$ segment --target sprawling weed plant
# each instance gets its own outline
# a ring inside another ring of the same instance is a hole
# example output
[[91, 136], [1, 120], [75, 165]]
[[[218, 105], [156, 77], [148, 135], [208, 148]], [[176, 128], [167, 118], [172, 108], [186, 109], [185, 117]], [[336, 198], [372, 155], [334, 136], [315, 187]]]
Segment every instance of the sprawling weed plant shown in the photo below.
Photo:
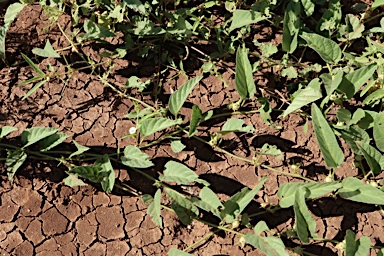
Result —
[[[76, 152], [53, 151], [70, 136], [59, 133], [57, 128], [32, 127], [21, 132], [21, 145], [0, 144], [7, 152], [6, 163], [8, 178], [12, 181], [17, 171], [29, 157], [45, 160], [54, 160], [66, 166], [68, 177], [63, 180], [67, 186], [85, 186], [84, 179], [100, 184], [106, 193], [116, 188], [125, 188], [115, 183], [114, 163], [121, 163], [152, 181], [157, 189], [155, 195], [140, 195], [148, 205], [148, 213], [159, 227], [163, 226], [161, 211], [168, 210], [175, 212], [183, 224], [188, 225], [194, 219], [216, 228], [201, 240], [183, 249], [171, 249], [168, 255], [184, 255], [220, 230], [236, 234], [241, 245], [250, 244], [267, 255], [289, 255], [289, 251], [306, 254], [304, 249], [286, 247], [281, 237], [297, 240], [302, 245], [317, 241], [328, 243], [345, 255], [367, 255], [371, 249], [383, 256], [384, 250], [372, 244], [369, 238], [364, 236], [356, 241], [354, 233], [348, 229], [344, 241], [334, 241], [319, 237], [316, 231], [316, 224], [306, 202], [329, 194], [356, 202], [375, 205], [379, 208], [384, 204], [384, 186], [375, 181], [384, 168], [384, 115], [383, 110], [384, 48], [382, 37], [384, 33], [383, 0], [374, 0], [371, 5], [355, 4], [353, 13], [343, 12], [342, 3], [336, 0], [297, 0], [219, 1], [156, 1], [125, 0], [121, 1], [72, 1], [49, 0], [38, 2], [49, 18], [50, 27], [57, 26], [71, 45], [63, 49], [54, 49], [48, 39], [43, 49], [36, 48], [30, 53], [21, 54], [26, 63], [34, 69], [35, 76], [19, 85], [34, 83], [23, 99], [29, 97], [50, 79], [67, 76], [77, 70], [88, 69], [106, 86], [112, 88], [118, 96], [131, 100], [136, 109], [126, 115], [136, 123], [135, 128], [127, 129], [127, 136], [135, 137], [137, 142], [111, 155], [89, 155], [89, 148], [73, 142]], [[267, 178], [263, 176], [254, 189], [244, 188], [223, 203], [211, 188], [209, 184], [188, 167], [174, 160], [166, 163], [162, 174], [156, 179], [146, 173], [146, 169], [154, 165], [150, 157], [141, 150], [167, 140], [175, 153], [185, 148], [181, 138], [193, 138], [209, 145], [215, 150], [255, 166], [261, 166], [279, 174], [297, 178], [303, 181], [282, 184], [278, 190], [279, 204], [267, 206], [266, 211], [275, 212], [283, 208], [293, 207], [295, 218], [294, 229], [278, 233], [271, 231], [263, 220], [252, 226], [250, 220], [261, 213], [244, 214], [244, 210], [255, 197]], [[330, 171], [324, 181], [316, 181], [295, 173], [283, 172], [260, 163], [260, 156], [265, 154], [279, 157], [282, 153], [274, 146], [266, 144], [250, 158], [236, 156], [221, 147], [221, 142], [228, 133], [254, 133], [256, 128], [231, 115], [259, 114], [266, 124], [281, 130], [271, 116], [273, 111], [280, 114], [279, 118], [297, 114], [312, 122], [315, 135], [326, 164]], [[192, 77], [170, 96], [168, 104], [163, 107], [140, 100], [132, 94], [127, 93], [127, 89], [136, 88], [137, 95], [148, 90], [148, 86], [153, 85], [152, 94], [157, 98], [162, 85], [158, 77], [170, 68], [176, 71], [178, 75], [185, 75], [184, 62], [192, 52], [198, 55], [201, 62], [201, 72], [217, 76], [225, 82], [220, 71], [228, 59], [236, 61], [235, 82], [239, 99], [228, 105], [232, 112], [216, 115], [211, 111], [204, 113], [198, 105], [194, 105], [189, 117], [182, 117], [179, 113], [183, 105], [203, 76]], [[132, 53], [152, 61], [160, 68], [146, 83], [134, 75], [128, 79], [125, 88], [118, 88], [109, 81], [109, 72], [100, 68], [105, 63], [112, 65], [114, 59], [123, 58]], [[280, 98], [255, 86], [253, 73], [266, 68], [273, 68], [277, 74], [287, 78], [289, 93], [285, 110], [272, 109], [268, 101], [269, 96]], [[335, 172], [345, 160], [339, 140], [344, 140], [354, 153], [356, 167], [361, 170], [362, 175], [335, 180]], [[20, 11], [30, 3], [23, 1], [9, 6], [4, 17], [4, 24], [0, 30], [0, 56], [7, 65], [5, 38], [7, 31]], [[44, 58], [67, 58], [61, 52], [69, 49], [80, 57], [82, 68], [66, 60], [68, 72], [61, 74], [51, 64], [42, 69], [38, 63]], [[248, 40], [257, 24], [266, 24], [283, 33], [281, 44]], [[125, 42], [102, 54], [98, 62], [89, 58], [81, 50], [87, 43], [109, 44], [107, 38], [122, 38]], [[198, 136], [200, 123], [224, 116], [229, 117], [218, 132], [212, 132], [209, 141]], [[175, 189], [175, 184], [200, 186], [200, 194], [193, 196], [184, 194]], [[71, 31], [64, 31], [59, 21], [60, 16], [69, 13], [72, 18]], [[207, 53], [197, 47], [200, 41], [215, 46], [215, 51]], [[5, 126], [0, 129], [0, 139], [15, 131], [14, 127]], [[252, 110], [244, 110], [244, 104], [258, 101], [262, 107]], [[219, 224], [209, 223], [203, 217], [205, 213], [216, 217]], [[161, 196], [167, 196], [172, 201], [172, 205], [161, 205]], [[148, 137], [162, 131], [162, 137], [148, 142]], [[306, 56], [311, 51], [318, 57], [309, 62]], [[364, 49], [356, 49], [356, 41], [363, 42]], [[337, 119], [329, 120], [329, 113], [335, 113]], [[173, 52], [168, 46], [172, 43]]]

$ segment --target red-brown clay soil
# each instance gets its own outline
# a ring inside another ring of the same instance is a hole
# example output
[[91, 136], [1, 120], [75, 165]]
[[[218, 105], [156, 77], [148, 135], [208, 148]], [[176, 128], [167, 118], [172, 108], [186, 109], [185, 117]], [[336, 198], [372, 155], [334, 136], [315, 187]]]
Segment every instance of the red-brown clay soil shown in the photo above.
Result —
[[[35, 161], [25, 165], [17, 172], [13, 185], [6, 179], [6, 170], [3, 164], [0, 180], [0, 255], [166, 255], [170, 248], [186, 248], [213, 230], [196, 221], [186, 228], [173, 213], [162, 210], [164, 228], [157, 227], [146, 213], [147, 207], [140, 198], [116, 189], [110, 194], [104, 193], [99, 185], [69, 188], [61, 182], [66, 175], [63, 168], [55, 163]], [[31, 85], [19, 87], [18, 83], [32, 77], [33, 73], [31, 68], [24, 64], [16, 67], [1, 66], [0, 75], [0, 126], [11, 125], [20, 129], [12, 135], [18, 136], [23, 129], [35, 126], [56, 127], [62, 132], [72, 134], [72, 139], [98, 153], [111, 153], [135, 142], [131, 139], [120, 139], [134, 124], [124, 116], [132, 110], [132, 103], [126, 99], [121, 99], [112, 91], [102, 85], [96, 77], [85, 72], [76, 72], [70, 77], [51, 80], [25, 101], [20, 101]], [[156, 177], [168, 159], [175, 159], [187, 165], [212, 184], [211, 188], [224, 200], [246, 186], [252, 188], [256, 186], [261, 177], [268, 176], [267, 182], [247, 211], [252, 214], [260, 210], [260, 203], [278, 204], [277, 190], [283, 183], [300, 180], [283, 175], [278, 175], [267, 169], [257, 168], [231, 157], [218, 153], [198, 141], [186, 140], [186, 150], [175, 154], [167, 143], [145, 150], [157, 165], [147, 173]], [[283, 160], [264, 156], [260, 161], [285, 172], [293, 172], [288, 163], [301, 163], [301, 168], [296, 172], [316, 180], [323, 180], [328, 173], [318, 147], [310, 124], [307, 134], [303, 130], [305, 120], [295, 114], [276, 122], [283, 128], [279, 131], [264, 124], [258, 113], [244, 117], [245, 123], [255, 125], [256, 131], [254, 135], [229, 135], [225, 141], [226, 149], [236, 155], [250, 157], [253, 149], [260, 149], [264, 143], [275, 145], [283, 151]], [[357, 233], [357, 237], [364, 235], [370, 237], [373, 244], [382, 245], [384, 241], [382, 230], [384, 223], [382, 214], [377, 208], [330, 197], [326, 197], [308, 203], [317, 223], [319, 237], [342, 241], [347, 230], [351, 229]], [[7, 53], [9, 60], [21, 60], [19, 52], [30, 54], [32, 47], [41, 47], [48, 37], [55, 48], [61, 48], [69, 45], [55, 26], [46, 34], [43, 29], [48, 23], [40, 8], [33, 4], [24, 9], [10, 29], [7, 39]], [[224, 69], [223, 77], [227, 80], [229, 88], [224, 88], [222, 82], [214, 76], [204, 78], [187, 100], [186, 108], [182, 109], [181, 115], [189, 116], [191, 103], [199, 105], [203, 112], [213, 109], [217, 113], [224, 111], [227, 104], [238, 99], [234, 84], [234, 74]], [[189, 253], [196, 255], [262, 255], [250, 245], [240, 249], [236, 236], [220, 232]], [[149, 77], [154, 71], [152, 62], [132, 60], [128, 57], [115, 63], [115, 68], [111, 73], [110, 82], [122, 87], [130, 76]], [[119, 165], [116, 170], [117, 183], [128, 185], [143, 193], [155, 193], [151, 181]], [[251, 221], [265, 220], [272, 230], [282, 232], [293, 227], [294, 221], [292, 208], [262, 215]], [[284, 82], [267, 72], [255, 75], [256, 83], [260, 88], [284, 91]], [[336, 172], [337, 178], [356, 175], [357, 171], [353, 166], [352, 152], [345, 146], [346, 162]], [[337, 251], [329, 244], [309, 244], [306, 250], [317, 255], [337, 255]], [[186, 81], [182, 76], [175, 80], [167, 81], [164, 76], [164, 95], [168, 95]], [[204, 127], [211, 132], [218, 130], [225, 118]], [[61, 72], [65, 72], [65, 67], [61, 62], [50, 59], [43, 62], [49, 62]], [[70, 27], [70, 17], [64, 16], [61, 21], [66, 30]], [[97, 51], [90, 47], [82, 50], [89, 55], [97, 56]], [[188, 73], [191, 77], [198, 73], [199, 64]], [[289, 247], [295, 247], [295, 241], [284, 240]], [[274, 107], [281, 107], [273, 98], [269, 98]], [[208, 133], [202, 131], [201, 136], [207, 140]], [[250, 103], [249, 108], [257, 108], [256, 104]], [[271, 33], [271, 30], [265, 29], [264, 33]], [[146, 96], [145, 100], [151, 102], [151, 98]], [[66, 78], [67, 86], [62, 90]], [[169, 73], [168, 78], [175, 74]]]

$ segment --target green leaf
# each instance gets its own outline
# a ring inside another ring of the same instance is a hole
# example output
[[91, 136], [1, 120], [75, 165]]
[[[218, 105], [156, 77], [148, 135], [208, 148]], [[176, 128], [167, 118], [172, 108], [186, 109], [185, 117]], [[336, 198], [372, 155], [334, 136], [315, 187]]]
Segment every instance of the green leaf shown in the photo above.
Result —
[[314, 199], [325, 195], [329, 193], [342, 187], [341, 183], [339, 182], [322, 182], [320, 183], [307, 183], [304, 187], [306, 192], [305, 197], [306, 198], [310, 199]]
[[194, 78], [189, 80], [185, 83], [177, 90], [171, 94], [168, 104], [169, 104], [169, 109], [172, 114], [176, 116], [180, 110], [185, 101], [194, 88], [199, 82], [203, 77], [204, 76], [198, 76]]
[[339, 69], [336, 74], [332, 75], [328, 73], [325, 73], [321, 75], [320, 76], [324, 84], [324, 85], [327, 95], [328, 96], [332, 95], [332, 94], [339, 86], [343, 78], [344, 72], [343, 73], [342, 69]]
[[140, 133], [145, 137], [153, 134], [157, 132], [173, 126], [178, 125], [182, 123], [182, 119], [173, 120], [166, 118], [152, 118], [150, 119], [146, 119], [140, 123]]
[[13, 182], [13, 178], [16, 172], [22, 164], [23, 164], [27, 157], [27, 155], [24, 151], [23, 149], [15, 149], [15, 150], [7, 152], [7, 157], [5, 162], [7, 167], [7, 171], [8, 179], [12, 182]]
[[347, 39], [349, 41], [362, 37], [362, 32], [364, 31], [365, 27], [363, 23], [355, 16], [352, 14], [347, 14], [346, 17], [346, 25], [347, 23], [349, 34], [348, 32], [345, 36]]
[[84, 27], [85, 34], [80, 35], [78, 38], [79, 41], [83, 41], [89, 39], [99, 39], [107, 37], [113, 37], [116, 35], [108, 29], [100, 26], [91, 20], [86, 20], [85, 19], [83, 29]]
[[69, 174], [68, 177], [64, 178], [63, 181], [66, 186], [74, 187], [77, 186], [86, 186], [87, 184], [80, 179], [79, 179], [77, 174]]
[[[375, 141], [375, 143], [377, 147], [380, 151], [384, 152], [384, 112], [381, 112], [377, 114], [374, 121], [373, 133], [373, 137]], [[1, 139], [1, 135], [0, 137]]]
[[155, 165], [149, 160], [149, 156], [141, 151], [140, 149], [135, 146], [131, 145], [128, 146], [124, 148], [124, 155], [121, 159], [122, 163], [127, 166], [135, 168], [147, 168]]
[[252, 232], [248, 232], [244, 237], [247, 244], [249, 244], [258, 249], [263, 253], [268, 256], [289, 256], [289, 255], [285, 250], [285, 246], [281, 239], [280, 239], [276, 237], [268, 236], [270, 237], [262, 237], [257, 235]]
[[290, 66], [287, 68], [282, 69], [281, 74], [283, 77], [287, 77], [291, 79], [294, 79], [298, 77], [298, 74], [296, 70], [293, 66]]
[[75, 156], [78, 155], [79, 155], [89, 150], [91, 148], [84, 146], [83, 146], [79, 144], [75, 141], [72, 142], [75, 144], [75, 145], [77, 149], [77, 151], [73, 152], [69, 157], [70, 159]]
[[343, 79], [338, 89], [345, 93], [349, 99], [353, 97], [356, 93], [367, 81], [367, 80], [371, 78], [377, 67], [376, 63], [366, 66], [347, 74]]
[[279, 205], [282, 208], [288, 208], [294, 205], [295, 199], [295, 193], [300, 187], [305, 186], [305, 183], [301, 182], [289, 182], [291, 183], [286, 183], [282, 184], [278, 190], [278, 197], [280, 198]]
[[225, 219], [227, 223], [232, 223], [243, 211], [254, 198], [258, 192], [264, 184], [267, 179], [266, 177], [262, 177], [259, 183], [254, 189], [250, 190], [248, 188], [244, 188], [239, 192], [234, 195], [223, 204], [224, 208], [221, 212], [222, 219]]
[[350, 111], [346, 109], [342, 108], [344, 109], [339, 109], [336, 114], [338, 121], [341, 122], [348, 123], [351, 119], [352, 115]]
[[45, 74], [31, 59], [27, 56], [22, 53], [21, 54], [24, 59], [36, 72], [37, 73], [41, 76], [44, 77], [45, 75]]
[[371, 244], [371, 242], [369, 238], [365, 236], [362, 237], [356, 241], [355, 239], [356, 235], [351, 230], [347, 230], [345, 239], [346, 247], [346, 256], [364, 256], [368, 255], [370, 250]]
[[190, 125], [189, 134], [188, 132], [189, 137], [193, 136], [197, 131], [197, 125], [202, 121], [203, 117], [202, 112], [198, 106], [196, 105], [195, 104], [192, 108], [192, 112], [191, 116]]
[[320, 87], [321, 84], [319, 79], [315, 77], [308, 85], [305, 89], [300, 90], [286, 110], [283, 113], [283, 117], [284, 117], [293, 112], [308, 104], [313, 102], [321, 98], [322, 97], [322, 93]]
[[19, 130], [15, 127], [9, 126], [4, 126], [0, 128], [0, 139], [6, 136], [10, 133], [14, 131]]
[[379, 189], [372, 186], [364, 183], [358, 179], [353, 177], [346, 177], [342, 182], [343, 188], [338, 190], [338, 195], [343, 198], [351, 200], [357, 202], [378, 205], [384, 205], [384, 192]]
[[306, 16], [311, 16], [313, 14], [315, 7], [315, 3], [311, 0], [301, 0], [302, 5], [306, 14]]
[[18, 2], [12, 4], [8, 7], [4, 16], [4, 24], [0, 29], [0, 57], [5, 63], [5, 52], [6, 52], [5, 48], [6, 34], [9, 28], [14, 20], [21, 11], [26, 5]]
[[268, 18], [262, 15], [262, 13], [250, 10], [240, 10], [238, 9], [233, 12], [233, 16], [231, 24], [228, 31], [229, 33], [235, 29], [240, 28], [247, 25], [259, 22]]
[[375, 0], [372, 5], [371, 8], [371, 10], [373, 10], [382, 5], [384, 5], [384, 0]]
[[148, 207], [147, 214], [149, 214], [152, 218], [155, 224], [161, 228], [163, 227], [163, 225], [161, 217], [161, 189], [158, 189], [155, 194], [154, 199], [152, 202]]
[[27, 143], [22, 147], [25, 148], [39, 141], [56, 133], [57, 133], [58, 129], [58, 128], [35, 127], [34, 127], [33, 127], [23, 131], [21, 135], [21, 139], [23, 143]]
[[179, 250], [175, 248], [171, 248], [168, 253], [168, 256], [193, 256], [193, 254], [190, 254], [183, 251]]
[[193, 182], [197, 182], [207, 186], [211, 185], [209, 183], [203, 180], [199, 179], [198, 175], [186, 166], [180, 163], [171, 160], [165, 164], [165, 169], [163, 173], [164, 175], [159, 177], [159, 180], [169, 182], [175, 182], [181, 184], [188, 185]]
[[48, 39], [45, 45], [44, 49], [38, 48], [36, 48], [32, 49], [32, 52], [37, 55], [43, 57], [47, 57], [60, 58], [61, 56], [53, 49], [52, 45], [51, 45], [49, 40]]
[[36, 84], [23, 96], [22, 100], [24, 100], [34, 93], [35, 91], [47, 82], [47, 80], [43, 79], [45, 80], [43, 80]]
[[382, 88], [377, 90], [376, 90], [367, 96], [363, 101], [363, 106], [368, 105], [370, 105], [372, 107], [380, 102], [384, 97], [384, 89]]
[[70, 135], [58, 133], [57, 134], [53, 134], [39, 141], [39, 145], [40, 151], [45, 152], [55, 147], [63, 142], [66, 138], [70, 137]]
[[71, 173], [79, 175], [79, 176], [90, 180], [93, 182], [98, 183], [102, 182], [103, 179], [109, 175], [109, 173], [104, 172], [100, 172], [102, 171], [102, 167], [97, 165], [93, 165], [95, 166], [78, 166], [73, 168], [68, 171], [68, 173]]
[[331, 40], [320, 35], [314, 33], [310, 33], [302, 32], [301, 37], [306, 41], [308, 46], [318, 53], [323, 60], [328, 63], [336, 63], [341, 60], [342, 52], [340, 48], [337, 43]]
[[328, 0], [328, 8], [324, 11], [323, 15], [317, 24], [316, 30], [321, 33], [325, 36], [330, 37], [330, 36], [339, 26], [342, 16], [341, 2], [338, 0]]
[[269, 230], [269, 228], [265, 222], [266, 221], [259, 221], [254, 228], [254, 231], [256, 235], [260, 235], [261, 233]]
[[369, 143], [370, 139], [370, 137], [366, 131], [355, 125], [353, 125], [347, 130], [343, 130], [339, 131], [342, 138], [344, 139], [354, 152], [354, 153], [358, 155], [362, 155], [363, 154], [360, 148], [357, 144], [357, 142]]
[[179, 205], [192, 213], [196, 216], [198, 216], [199, 212], [198, 208], [194, 205], [192, 201], [181, 194], [171, 189], [166, 187], [164, 189], [169, 197]]
[[106, 174], [105, 175], [104, 179], [101, 182], [102, 187], [105, 192], [108, 193], [112, 192], [114, 186], [115, 180], [115, 172], [112, 166], [108, 155], [106, 154], [105, 154], [95, 162], [95, 166], [100, 166], [101, 168], [101, 172]]
[[182, 151], [186, 146], [179, 140], [172, 140], [171, 143], [171, 148], [174, 153], [178, 153]]
[[218, 133], [222, 133], [225, 134], [231, 132], [238, 132], [253, 133], [255, 130], [255, 128], [251, 125], [243, 127], [244, 123], [245, 124], [244, 120], [235, 118], [231, 118], [224, 124], [220, 132]]
[[218, 209], [222, 207], [224, 207], [223, 206], [216, 194], [210, 189], [209, 188], [205, 186], [200, 192], [199, 196], [201, 200], [192, 200], [195, 205], [200, 208], [208, 212], [212, 212], [217, 217], [221, 218], [220, 214]]
[[124, 0], [124, 1], [127, 5], [128, 8], [132, 9], [137, 12], [138, 12], [143, 15], [147, 15], [147, 10], [145, 9], [145, 5], [139, 0]]
[[356, 142], [357, 145], [360, 149], [370, 168], [374, 175], [378, 175], [384, 167], [384, 158], [380, 152], [373, 147], [368, 144], [369, 143]]
[[248, 98], [252, 98], [256, 92], [256, 88], [253, 77], [252, 67], [248, 58], [248, 49], [244, 46], [242, 47], [238, 47], [236, 55], [236, 71], [235, 80], [236, 88], [239, 94], [243, 99]]
[[295, 193], [294, 210], [296, 219], [296, 231], [298, 236], [301, 241], [305, 243], [309, 243], [309, 238], [312, 237], [317, 237], [316, 232], [316, 223], [308, 209], [308, 208], [305, 202], [305, 195], [304, 188], [300, 187], [299, 187], [297, 191]]
[[312, 108], [311, 113], [313, 120], [313, 124], [316, 137], [321, 151], [324, 157], [326, 163], [328, 167], [332, 168], [336, 168], [340, 166], [344, 159], [343, 152], [339, 146], [334, 133], [326, 120], [323, 115], [320, 109], [314, 104], [312, 104]]
[[289, 53], [293, 53], [296, 49], [298, 44], [298, 36], [301, 24], [300, 19], [301, 6], [298, 0], [291, 0], [287, 6], [285, 10], [284, 20], [283, 24], [283, 28], [282, 49], [285, 51]]
[[144, 82], [143, 82], [136, 76], [132, 76], [127, 80], [126, 85], [126, 87], [129, 88], [138, 88], [137, 92], [142, 92], [148, 85], [151, 81], [150, 79]]
[[275, 123], [272, 121], [271, 112], [272, 114], [272, 109], [269, 103], [267, 98], [263, 97], [261, 97], [257, 99], [261, 104], [261, 106], [259, 110], [260, 115], [265, 124], [269, 125], [273, 125]]

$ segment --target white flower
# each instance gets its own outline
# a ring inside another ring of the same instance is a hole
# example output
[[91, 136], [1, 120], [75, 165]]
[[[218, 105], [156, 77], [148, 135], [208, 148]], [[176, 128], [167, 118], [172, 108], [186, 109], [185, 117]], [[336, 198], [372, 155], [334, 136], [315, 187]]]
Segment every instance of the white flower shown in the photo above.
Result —
[[132, 134], [136, 134], [136, 129], [137, 131], [136, 127], [132, 127], [129, 129], [129, 133]]

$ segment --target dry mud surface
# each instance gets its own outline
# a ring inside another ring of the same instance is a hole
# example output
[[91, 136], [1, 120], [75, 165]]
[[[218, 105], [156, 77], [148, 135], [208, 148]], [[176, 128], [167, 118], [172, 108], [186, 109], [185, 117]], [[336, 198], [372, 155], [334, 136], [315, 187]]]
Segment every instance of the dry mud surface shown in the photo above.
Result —
[[[3, 162], [0, 183], [0, 255], [166, 255], [171, 247], [183, 249], [197, 241], [212, 230], [208, 226], [195, 222], [187, 227], [181, 224], [175, 214], [162, 210], [164, 228], [157, 227], [146, 213], [147, 206], [137, 197], [117, 189], [106, 195], [98, 185], [70, 188], [61, 182], [66, 175], [63, 168], [55, 163], [34, 161], [23, 166], [17, 173], [13, 185], [7, 180]], [[56, 127], [62, 132], [72, 134], [72, 139], [98, 153], [111, 153], [134, 142], [130, 139], [120, 139], [134, 125], [124, 117], [134, 108], [129, 100], [121, 99], [112, 91], [106, 88], [94, 77], [86, 72], [77, 72], [67, 78], [51, 80], [25, 101], [20, 101], [31, 85], [19, 87], [17, 83], [33, 77], [32, 69], [26, 65], [15, 67], [0, 66], [0, 126], [11, 125], [22, 130], [33, 126]], [[261, 211], [260, 203], [278, 204], [277, 189], [283, 183], [299, 180], [261, 168], [256, 168], [238, 160], [216, 152], [204, 144], [191, 140], [186, 142], [187, 148], [179, 153], [173, 153], [168, 144], [152, 147], [145, 151], [151, 156], [156, 166], [146, 172], [156, 178], [166, 162], [172, 158], [184, 163], [212, 184], [211, 188], [225, 200], [245, 186], [252, 188], [257, 185], [261, 177], [268, 176], [267, 181], [255, 200], [246, 211], [250, 213]], [[258, 113], [244, 118], [246, 123], [254, 125], [256, 131], [254, 135], [232, 135], [225, 140], [226, 149], [236, 155], [250, 157], [253, 149], [260, 149], [264, 143], [275, 145], [283, 151], [283, 160], [265, 156], [261, 161], [284, 172], [293, 172], [288, 163], [301, 163], [301, 168], [296, 172], [316, 180], [323, 180], [328, 173], [318, 147], [310, 124], [307, 134], [303, 130], [305, 119], [295, 115], [276, 121], [283, 129], [277, 130], [265, 125]], [[383, 245], [383, 215], [376, 208], [326, 196], [308, 204], [317, 222], [318, 236], [342, 241], [347, 229], [353, 229], [358, 237], [364, 235], [370, 237], [372, 244]], [[41, 47], [48, 37], [54, 47], [62, 48], [69, 45], [54, 26], [48, 34], [42, 30], [47, 24], [40, 7], [31, 5], [24, 9], [10, 29], [7, 39], [7, 53], [9, 59], [20, 60], [19, 52], [30, 53], [32, 48]], [[192, 103], [199, 105], [203, 112], [213, 109], [219, 114], [230, 101], [237, 100], [233, 72], [223, 70], [223, 76], [228, 82], [229, 87], [224, 90], [222, 82], [213, 76], [204, 78], [187, 100], [186, 108], [180, 113], [188, 116]], [[237, 238], [232, 235], [219, 232], [190, 253], [197, 255], [262, 255], [250, 246], [240, 248]], [[109, 82], [121, 87], [131, 75], [146, 77], [155, 72], [152, 62], [132, 60], [129, 57], [116, 63]], [[252, 221], [265, 220], [271, 229], [281, 232], [293, 227], [293, 209], [289, 209], [260, 215]], [[128, 185], [144, 193], [154, 193], [152, 182], [121, 166], [116, 171], [117, 183]], [[266, 71], [255, 76], [258, 86], [265, 89], [282, 91], [284, 83]], [[336, 173], [337, 178], [356, 175], [351, 151], [346, 150], [345, 155], [347, 160]], [[337, 255], [337, 251], [327, 243], [309, 244], [306, 250], [317, 255]], [[169, 73], [164, 79], [164, 96], [168, 95], [185, 82], [185, 78], [166, 81], [175, 74]], [[205, 127], [211, 131], [219, 129], [225, 119]], [[272, 30], [264, 28], [259, 34], [268, 34], [278, 41], [281, 35], [272, 35]], [[97, 56], [97, 52], [92, 46], [82, 50], [90, 56]], [[58, 61], [49, 60], [51, 64], [65, 71], [64, 65]], [[199, 64], [194, 68], [192, 63], [188, 75], [198, 74]], [[61, 21], [64, 27], [70, 26], [70, 17], [64, 17]], [[295, 247], [294, 241], [287, 241], [286, 246]], [[280, 103], [271, 98], [271, 102], [277, 107]], [[68, 82], [63, 91], [64, 80], [68, 78]], [[149, 96], [145, 100], [152, 101]]]

